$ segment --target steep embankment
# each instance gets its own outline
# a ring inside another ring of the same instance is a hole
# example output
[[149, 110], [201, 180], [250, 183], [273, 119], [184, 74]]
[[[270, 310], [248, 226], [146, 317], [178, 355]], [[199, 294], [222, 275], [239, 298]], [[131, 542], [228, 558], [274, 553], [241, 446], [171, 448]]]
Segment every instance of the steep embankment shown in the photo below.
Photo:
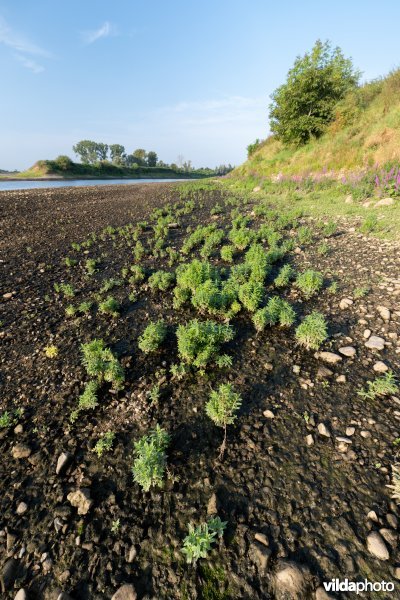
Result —
[[400, 70], [396, 70], [386, 78], [366, 84], [349, 94], [337, 107], [334, 120], [323, 137], [299, 148], [286, 147], [272, 136], [266, 139], [244, 164], [233, 173], [240, 176], [256, 175], [269, 177], [281, 173], [285, 175], [294, 175], [311, 173], [315, 174], [327, 171], [341, 172], [358, 171], [378, 164], [383, 165], [391, 161], [400, 162]]

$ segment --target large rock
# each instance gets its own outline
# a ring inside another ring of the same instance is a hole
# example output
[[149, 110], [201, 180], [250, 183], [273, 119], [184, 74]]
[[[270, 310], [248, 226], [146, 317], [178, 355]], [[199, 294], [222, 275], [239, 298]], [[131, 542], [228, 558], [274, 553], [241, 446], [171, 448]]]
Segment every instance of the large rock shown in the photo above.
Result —
[[263, 544], [258, 541], [254, 541], [250, 546], [248, 554], [250, 561], [255, 564], [260, 575], [264, 575], [268, 567], [268, 563], [272, 553], [270, 549]]
[[309, 571], [303, 566], [291, 561], [280, 561], [277, 566], [274, 581], [276, 600], [304, 600], [309, 597], [311, 588], [311, 577]]
[[63, 452], [58, 458], [56, 468], [56, 474], [58, 475], [62, 475], [65, 471], [69, 465], [72, 459], [72, 455], [71, 454], [67, 452]]
[[78, 509], [78, 514], [83, 515], [88, 513], [94, 501], [90, 497], [90, 490], [87, 488], [82, 488], [68, 494], [67, 498], [71, 504], [73, 506]]
[[389, 560], [389, 552], [385, 543], [382, 537], [379, 533], [375, 531], [369, 534], [367, 538], [367, 546], [368, 550], [372, 555], [381, 560]]
[[321, 351], [323, 352], [316, 353], [316, 356], [326, 362], [330, 364], [335, 364], [341, 361], [342, 361], [342, 357], [332, 352], [326, 351]]
[[376, 336], [371, 336], [365, 344], [366, 347], [370, 349], [381, 350], [383, 350], [385, 345], [385, 341], [383, 338]]
[[28, 445], [21, 443], [17, 443], [12, 449], [12, 454], [13, 458], [18, 459], [28, 458], [31, 454], [32, 450], [31, 449]]
[[376, 208], [378, 208], [384, 206], [390, 206], [394, 204], [394, 199], [390, 197], [388, 197], [380, 200], [373, 206]]
[[390, 320], [391, 316], [390, 310], [387, 307], [380, 305], [378, 306], [377, 307], [377, 311], [383, 320], [388, 321]]
[[129, 584], [124, 584], [126, 585], [121, 586], [114, 595], [113, 595], [111, 600], [135, 600], [137, 599], [137, 595], [133, 585]]

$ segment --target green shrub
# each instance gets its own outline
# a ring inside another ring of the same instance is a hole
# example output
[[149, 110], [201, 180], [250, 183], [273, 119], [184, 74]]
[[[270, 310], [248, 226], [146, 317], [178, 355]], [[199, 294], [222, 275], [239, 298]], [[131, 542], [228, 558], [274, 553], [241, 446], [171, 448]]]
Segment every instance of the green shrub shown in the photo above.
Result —
[[132, 274], [129, 280], [129, 284], [133, 284], [141, 282], [145, 279], [145, 270], [139, 265], [133, 265], [129, 268]]
[[242, 400], [239, 394], [235, 392], [231, 384], [221, 384], [217, 391], [213, 390], [210, 395], [209, 400], [206, 405], [206, 412], [209, 417], [216, 425], [225, 429], [229, 424], [233, 424], [237, 416], [236, 414], [242, 404]]
[[4, 429], [9, 427], [13, 422], [13, 419], [11, 415], [8, 411], [4, 411], [0, 416], [0, 429]]
[[310, 269], [298, 274], [295, 283], [296, 286], [301, 292], [306, 299], [309, 299], [316, 294], [322, 288], [323, 282], [323, 278], [322, 274]]
[[141, 350], [146, 353], [154, 352], [158, 349], [165, 339], [167, 334], [167, 326], [163, 320], [160, 320], [156, 322], [151, 322], [145, 329], [142, 335], [139, 339], [138, 345]]
[[298, 242], [302, 245], [309, 245], [313, 240], [313, 232], [311, 228], [306, 226], [302, 226], [297, 230], [297, 234]]
[[92, 275], [96, 272], [97, 268], [98, 261], [95, 259], [87, 259], [85, 265], [86, 270], [89, 275]]
[[190, 253], [195, 247], [206, 241], [208, 237], [215, 233], [216, 229], [216, 225], [214, 224], [204, 226], [198, 226], [195, 230], [184, 242], [181, 249], [181, 252], [186, 255]]
[[174, 274], [166, 271], [159, 270], [154, 273], [149, 277], [148, 282], [149, 286], [152, 291], [166, 291], [173, 283], [175, 278]]
[[229, 233], [229, 239], [235, 248], [241, 251], [245, 249], [249, 246], [253, 239], [254, 235], [252, 231], [246, 227], [242, 227], [236, 228], [234, 227]]
[[202, 249], [200, 250], [200, 254], [202, 258], [206, 259], [212, 255], [215, 251], [222, 241], [224, 237], [224, 232], [218, 228], [217, 230], [208, 235], [205, 240]]
[[382, 376], [378, 377], [373, 381], [367, 382], [368, 389], [366, 391], [362, 390], [357, 393], [364, 398], [368, 399], [373, 400], [377, 397], [383, 397], [396, 394], [399, 388], [399, 386], [394, 375], [393, 371], [388, 371]]
[[142, 437], [139, 441], [134, 444], [136, 458], [135, 458], [132, 470], [134, 481], [138, 483], [146, 493], [153, 486], [161, 486], [163, 481], [167, 458], [166, 453], [167, 448], [170, 442], [170, 437], [164, 429], [157, 425], [154, 431], [149, 434]]
[[119, 279], [109, 278], [111, 279], [104, 280], [102, 285], [99, 291], [101, 294], [107, 292], [116, 287], [120, 287], [123, 283], [123, 281]]
[[208, 363], [217, 358], [222, 344], [233, 339], [234, 335], [233, 329], [228, 324], [221, 324], [211, 321], [206, 321], [202, 322], [195, 319], [184, 325], [179, 325], [177, 332], [178, 348], [179, 355], [183, 361], [200, 369], [206, 367]]
[[99, 303], [99, 312], [102, 314], [108, 314], [114, 317], [118, 316], [120, 308], [120, 304], [119, 303], [116, 299], [111, 296], [108, 296], [105, 300]]
[[278, 323], [282, 326], [291, 326], [295, 320], [295, 312], [291, 305], [286, 301], [276, 296], [271, 298], [270, 298], [266, 306], [253, 314], [253, 322], [257, 331], [263, 331], [267, 325], [274, 325]]
[[242, 303], [245, 308], [251, 312], [255, 312], [260, 305], [264, 298], [265, 293], [265, 289], [262, 283], [255, 281], [249, 281], [249, 282], [242, 284], [239, 288], [238, 294], [240, 302]]
[[89, 376], [96, 377], [99, 383], [106, 382], [112, 383], [115, 389], [119, 389], [124, 381], [124, 371], [118, 360], [114, 355], [110, 349], [105, 347], [104, 341], [100, 339], [95, 339], [90, 342], [81, 345], [82, 354], [83, 354], [82, 362]]
[[231, 263], [233, 262], [236, 250], [234, 246], [232, 245], [223, 245], [221, 249], [220, 253], [222, 260], [227, 261], [225, 262]]
[[184, 539], [181, 551], [186, 557], [187, 564], [194, 564], [201, 558], [207, 558], [208, 554], [211, 549], [216, 537], [221, 538], [228, 522], [223, 522], [218, 516], [211, 519], [206, 523], [203, 523], [196, 527], [191, 524], [188, 525], [189, 533]]
[[201, 261], [196, 259], [187, 264], [178, 266], [176, 273], [177, 284], [174, 290], [174, 304], [175, 308], [179, 308], [183, 303], [191, 299], [192, 294], [196, 291], [199, 286], [209, 280], [216, 282], [220, 282], [220, 277], [217, 269], [207, 261]]
[[290, 264], [285, 264], [280, 270], [277, 276], [274, 281], [275, 288], [276, 287], [284, 287], [288, 285], [290, 281], [294, 276], [295, 272], [293, 268]]
[[96, 443], [94, 450], [98, 457], [101, 458], [104, 452], [109, 452], [112, 448], [114, 441], [115, 437], [115, 433], [111, 431], [108, 431], [102, 434], [100, 438]]
[[86, 383], [83, 393], [79, 396], [77, 409], [72, 412], [70, 418], [71, 422], [75, 422], [81, 411], [92, 410], [97, 407], [98, 403], [97, 393], [99, 388], [99, 384], [98, 381], [90, 381]]
[[295, 334], [296, 338], [301, 345], [308, 349], [313, 349], [317, 350], [320, 346], [327, 338], [327, 323], [324, 316], [315, 311], [308, 315], [307, 315], [297, 328]]

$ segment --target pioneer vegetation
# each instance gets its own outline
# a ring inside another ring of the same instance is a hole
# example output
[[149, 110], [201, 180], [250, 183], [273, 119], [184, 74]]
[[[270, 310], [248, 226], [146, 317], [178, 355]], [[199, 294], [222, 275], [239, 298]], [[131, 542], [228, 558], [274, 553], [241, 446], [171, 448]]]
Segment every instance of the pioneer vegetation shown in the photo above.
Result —
[[[350, 60], [327, 43], [317, 42], [311, 52], [300, 58], [272, 99], [273, 136], [249, 146], [249, 160], [226, 178], [163, 184], [4, 192], [0, 198], [4, 222], [2, 275], [0, 441], [1, 455], [0, 538], [3, 596], [12, 600], [22, 588], [29, 598], [107, 598], [201, 600], [322, 599], [322, 582], [337, 578], [395, 581], [400, 578], [398, 549], [400, 369], [400, 275], [399, 72], [363, 86]], [[327, 93], [313, 98], [314, 113], [309, 106], [310, 83], [318, 80]]]

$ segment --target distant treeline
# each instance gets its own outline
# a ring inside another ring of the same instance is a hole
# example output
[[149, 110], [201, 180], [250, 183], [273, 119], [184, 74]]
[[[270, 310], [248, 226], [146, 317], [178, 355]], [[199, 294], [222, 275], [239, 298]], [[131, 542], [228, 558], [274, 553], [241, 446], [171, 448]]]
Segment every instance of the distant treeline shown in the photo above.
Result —
[[[208, 167], [195, 169], [190, 160], [185, 161], [182, 156], [178, 157], [178, 162], [169, 164], [159, 159], [157, 153], [153, 151], [147, 151], [142, 148], [138, 148], [131, 153], [127, 153], [124, 146], [120, 144], [108, 144], [87, 140], [82, 140], [73, 146], [73, 151], [79, 158], [82, 165], [89, 165], [99, 167], [99, 165], [112, 165], [116, 167], [133, 169], [150, 167], [151, 168], [169, 169], [174, 172], [189, 173], [205, 175], [224, 175], [228, 173], [233, 169], [233, 165], [221, 165], [213, 169]], [[64, 170], [70, 170], [72, 164], [76, 164], [67, 156], [59, 156], [55, 161], [61, 169], [64, 164]]]

